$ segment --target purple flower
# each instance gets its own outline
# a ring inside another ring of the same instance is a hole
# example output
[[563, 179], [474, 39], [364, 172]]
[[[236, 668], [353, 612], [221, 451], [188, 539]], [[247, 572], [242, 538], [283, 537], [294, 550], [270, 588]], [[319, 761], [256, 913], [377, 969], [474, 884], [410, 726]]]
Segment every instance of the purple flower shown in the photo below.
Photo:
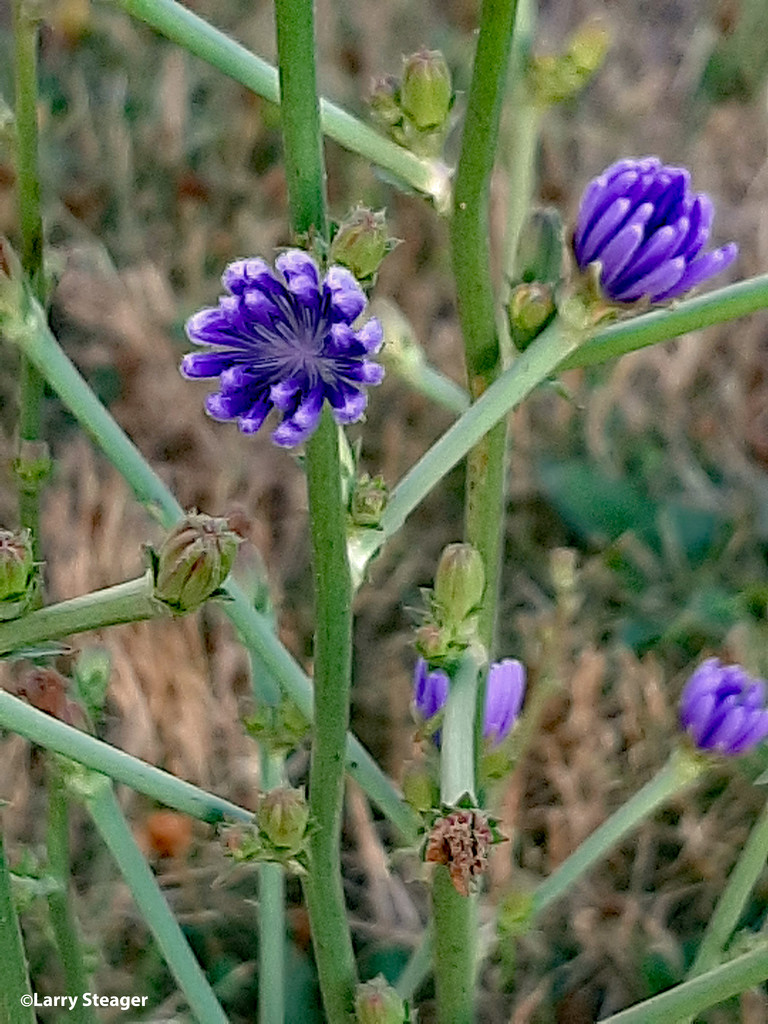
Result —
[[506, 737], [518, 718], [524, 697], [526, 681], [525, 670], [521, 662], [515, 659], [505, 659], [499, 663], [495, 663], [491, 666], [486, 683], [483, 732], [484, 738], [490, 740], [493, 746], [499, 745]]
[[219, 390], [206, 398], [206, 411], [217, 420], [237, 419], [239, 430], [250, 435], [258, 430], [273, 407], [282, 412], [282, 421], [272, 435], [274, 443], [288, 448], [306, 440], [317, 427], [326, 398], [337, 423], [346, 424], [360, 420], [367, 403], [366, 386], [380, 383], [385, 370], [367, 357], [379, 351], [383, 338], [380, 322], [372, 318], [356, 330], [353, 325], [366, 306], [365, 296], [351, 273], [341, 266], [331, 266], [322, 280], [316, 262], [302, 250], [290, 250], [277, 257], [274, 270], [260, 257], [236, 261], [228, 266], [221, 279], [229, 294], [220, 298], [218, 307], [202, 309], [188, 320], [186, 328], [189, 339], [205, 351], [185, 355], [180, 370], [187, 378], [218, 378]]
[[[486, 682], [483, 733], [484, 738], [491, 741], [492, 747], [500, 744], [510, 732], [518, 717], [521, 708], [525, 690], [525, 669], [517, 659], [506, 659], [501, 662], [491, 665]], [[437, 669], [430, 671], [426, 661], [419, 657], [414, 674], [414, 705], [422, 720], [429, 720], [442, 710], [448, 698], [450, 684], [448, 676], [443, 670]], [[435, 735], [439, 746], [439, 734]]]
[[729, 266], [737, 256], [738, 248], [734, 242], [708, 252], [702, 252], [708, 241], [714, 212], [711, 200], [705, 194], [691, 192], [689, 171], [664, 165], [655, 156], [641, 159], [625, 159], [613, 164], [587, 186], [581, 201], [573, 242], [576, 259], [582, 272], [595, 260], [601, 263], [600, 283], [605, 296], [617, 302], [631, 302], [644, 298], [659, 302], [678, 297]]
[[450, 685], [448, 676], [444, 671], [437, 669], [430, 671], [426, 662], [423, 658], [419, 658], [416, 665], [414, 675], [414, 704], [420, 718], [427, 721], [435, 716], [443, 707], [447, 700]]
[[764, 680], [752, 679], [740, 665], [724, 665], [715, 657], [703, 662], [695, 671], [684, 688], [680, 702], [680, 723], [700, 749], [726, 755], [736, 755], [746, 752], [768, 737], [768, 713]]

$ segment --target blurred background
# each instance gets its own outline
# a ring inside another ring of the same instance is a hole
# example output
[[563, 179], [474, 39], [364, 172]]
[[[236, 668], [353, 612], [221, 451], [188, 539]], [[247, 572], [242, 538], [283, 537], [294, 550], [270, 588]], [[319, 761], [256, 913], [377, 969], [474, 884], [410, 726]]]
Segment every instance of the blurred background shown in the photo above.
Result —
[[[522, 940], [495, 931], [495, 914], [509, 892], [536, 883], [663, 764], [676, 736], [676, 699], [695, 662], [709, 653], [740, 661], [755, 673], [768, 673], [768, 316], [761, 314], [563, 377], [570, 397], [543, 386], [511, 419], [510, 482], [498, 655], [519, 657], [528, 665], [531, 688], [550, 687], [542, 728], [515, 773], [491, 794], [509, 842], [496, 849], [483, 912], [489, 955], [480, 980], [482, 1024], [587, 1024], [680, 980], [763, 797], [752, 781], [768, 764], [768, 754], [721, 767], [622, 844]], [[290, 243], [277, 109], [110, 7], [85, 0], [60, 0], [46, 9], [41, 38], [40, 131], [45, 223], [57, 280], [51, 322], [69, 355], [183, 504], [218, 516], [238, 511], [268, 571], [282, 641], [311, 670], [312, 609], [303, 475], [289, 454], [203, 415], [206, 383], [184, 382], [178, 372], [185, 317], [220, 294], [219, 275], [227, 261]], [[762, 0], [559, 1], [541, 3], [535, 51], [557, 53], [584, 19], [599, 13], [613, 38], [605, 64], [583, 94], [545, 114], [537, 165], [537, 198], [572, 217], [585, 184], [616, 158], [651, 154], [691, 169], [695, 189], [709, 192], [715, 204], [714, 244], [736, 239], [742, 252], [731, 279], [762, 273], [768, 265], [768, 16]], [[223, 616], [213, 608], [194, 618], [123, 626], [75, 642], [108, 648], [113, 668], [102, 736], [127, 751], [252, 808], [258, 792], [258, 751], [240, 721], [251, 709], [247, 661]], [[457, 467], [388, 544], [357, 597], [353, 726], [396, 781], [415, 754], [411, 716], [412, 627], [442, 547], [462, 536], [463, 470]], [[213, 832], [124, 791], [121, 797], [165, 892], [235, 1024], [256, 1019], [256, 869], [233, 874]], [[44, 413], [56, 467], [43, 499], [47, 598], [56, 601], [130, 578], [143, 570], [142, 543], [159, 541], [157, 528], [57, 400], [49, 396]], [[424, 45], [445, 51], [458, 95], [446, 155], [455, 161], [478, 14], [477, 0], [318, 0], [321, 92], [363, 117], [372, 77], [400, 71], [402, 56]], [[464, 373], [448, 256], [447, 225], [423, 200], [396, 192], [361, 159], [326, 144], [331, 212], [339, 219], [356, 202], [387, 209], [390, 233], [403, 241], [383, 266], [375, 293], [398, 306], [430, 360], [460, 384]], [[359, 792], [350, 786], [344, 850], [348, 902], [362, 971], [395, 977], [419, 940], [429, 903], [423, 870], [414, 853], [398, 853], [385, 869], [394, 836]], [[150, 1020], [188, 1020], [162, 960], [89, 822], [76, 814], [74, 844], [77, 907], [101, 994], [150, 994]], [[362, 467], [394, 484], [452, 419], [392, 373], [371, 397], [367, 422], [351, 432], [362, 441]], [[43, 855], [45, 797], [41, 756], [17, 736], [2, 740], [4, 817], [13, 864], [32, 865]], [[289, 1022], [320, 1022], [308, 929], [295, 879], [289, 885]], [[272, 5], [266, 0], [191, 0], [189, 6], [266, 58], [275, 59]], [[17, 526], [12, 462], [17, 411], [15, 352], [0, 348], [0, 524]], [[36, 991], [63, 992], [44, 901], [31, 901], [23, 920]], [[757, 990], [701, 1016], [712, 1024], [768, 1020], [767, 994]], [[13, 163], [6, 140], [0, 161], [0, 232], [17, 238]], [[508, 194], [502, 155], [511, 135], [505, 123], [492, 203], [493, 242], [500, 246]], [[766, 874], [741, 923], [740, 949], [763, 927], [768, 901]], [[11, 43], [5, 2], [0, 85], [11, 103]], [[423, 1024], [432, 1020], [429, 980], [417, 997]], [[307, 757], [302, 750], [289, 763], [294, 783], [304, 780]], [[13, 689], [30, 666], [3, 669], [2, 684]]]

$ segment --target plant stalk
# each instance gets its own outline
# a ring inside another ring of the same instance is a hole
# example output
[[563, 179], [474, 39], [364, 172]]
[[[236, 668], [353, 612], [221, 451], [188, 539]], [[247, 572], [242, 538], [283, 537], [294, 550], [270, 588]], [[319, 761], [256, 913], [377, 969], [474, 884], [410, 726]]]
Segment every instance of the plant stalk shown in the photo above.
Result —
[[17, 1024], [35, 1024], [36, 1016], [31, 1004], [31, 991], [24, 948], [13, 898], [11, 879], [5, 855], [3, 835], [0, 829], [0, 952], [0, 1020]]
[[[324, 1010], [330, 1024], [344, 1024], [350, 1020], [357, 974], [343, 891], [340, 851], [344, 792], [344, 754], [349, 717], [352, 652], [352, 585], [346, 545], [346, 512], [342, 498], [339, 431], [326, 404], [316, 431], [308, 442], [306, 466], [315, 589], [314, 718], [309, 781], [309, 809], [315, 827], [309, 838], [309, 868], [304, 885]], [[283, 138], [293, 232], [327, 240], [324, 162], [315, 66], [314, 0], [275, 0]]]
[[[282, 864], [264, 862], [259, 865], [259, 1024], [285, 1024], [285, 949], [286, 945], [285, 894], [285, 878]], [[284, 781], [284, 759], [282, 753], [271, 752], [262, 746], [261, 763], [261, 790], [267, 792], [282, 785]]]
[[170, 909], [147, 862], [138, 847], [115, 796], [111, 783], [102, 777], [94, 779], [92, 791], [85, 799], [87, 808], [100, 835], [112, 854], [171, 971], [187, 999], [190, 1008], [200, 1024], [228, 1024], [227, 1019], [185, 937]]

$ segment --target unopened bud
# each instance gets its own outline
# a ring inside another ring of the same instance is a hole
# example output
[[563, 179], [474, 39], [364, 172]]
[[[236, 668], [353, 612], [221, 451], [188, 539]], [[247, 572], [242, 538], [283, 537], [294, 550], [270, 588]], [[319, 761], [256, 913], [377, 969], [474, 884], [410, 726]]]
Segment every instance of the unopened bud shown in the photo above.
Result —
[[480, 605], [485, 585], [485, 576], [482, 560], [478, 551], [469, 544], [458, 543], [449, 545], [444, 549], [439, 562], [435, 578], [434, 597], [444, 624], [460, 624]]
[[309, 818], [309, 810], [303, 791], [286, 787], [279, 787], [264, 794], [261, 798], [257, 817], [260, 830], [273, 846], [288, 853], [295, 853], [300, 850], [304, 839]]
[[154, 559], [155, 579], [154, 596], [180, 614], [195, 610], [219, 588], [226, 578], [232, 566], [240, 539], [230, 528], [227, 520], [196, 513], [188, 513], [182, 522], [169, 533]]
[[400, 102], [402, 109], [415, 127], [421, 131], [432, 131], [443, 128], [447, 122], [453, 95], [450, 71], [441, 51], [430, 51], [423, 49], [405, 59], [400, 94]]
[[373, 277], [391, 247], [387, 231], [384, 211], [375, 212], [359, 205], [341, 224], [331, 244], [330, 251], [330, 261], [347, 267], [358, 280], [364, 281]]
[[366, 472], [355, 483], [352, 495], [350, 512], [353, 525], [373, 528], [378, 527], [388, 500], [388, 489], [381, 475], [371, 478]]
[[0, 529], [0, 620], [8, 620], [20, 616], [25, 610], [34, 590], [35, 580], [35, 566], [32, 543], [29, 531], [23, 530], [16, 533]]
[[508, 307], [508, 315], [511, 338], [517, 350], [522, 352], [542, 331], [556, 314], [556, 308], [552, 286], [534, 282], [529, 284], [520, 284], [512, 291]]
[[388, 75], [376, 79], [372, 84], [368, 102], [374, 115], [384, 127], [392, 128], [398, 125], [402, 120], [402, 112], [398, 100], [398, 83], [394, 76]]
[[357, 1024], [404, 1024], [406, 1017], [405, 1004], [381, 974], [372, 980], [358, 986], [355, 995], [355, 1011]]
[[590, 18], [577, 28], [569, 41], [568, 54], [575, 66], [586, 79], [596, 72], [603, 63], [610, 44], [610, 34], [605, 24], [598, 18]]

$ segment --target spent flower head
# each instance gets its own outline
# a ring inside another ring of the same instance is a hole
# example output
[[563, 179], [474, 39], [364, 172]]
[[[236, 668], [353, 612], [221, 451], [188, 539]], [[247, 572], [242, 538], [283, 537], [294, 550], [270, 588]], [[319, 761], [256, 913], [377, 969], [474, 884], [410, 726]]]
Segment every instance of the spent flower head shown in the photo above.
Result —
[[214, 419], [225, 420], [236, 419], [240, 430], [248, 435], [257, 432], [273, 407], [283, 414], [282, 421], [271, 437], [278, 446], [292, 447], [306, 440], [317, 428], [326, 398], [336, 421], [342, 425], [360, 420], [367, 404], [366, 386], [380, 383], [384, 369], [367, 357], [379, 351], [384, 337], [379, 322], [373, 318], [357, 328], [353, 326], [366, 307], [366, 297], [348, 268], [332, 265], [323, 277], [311, 255], [295, 248], [278, 256], [273, 269], [261, 258], [242, 259], [227, 266], [222, 279], [229, 294], [221, 297], [217, 308], [205, 308], [188, 319], [186, 330], [191, 341], [204, 349], [184, 357], [180, 370], [187, 378], [218, 378], [219, 390], [207, 397], [206, 409]]
[[681, 696], [679, 711], [681, 725], [700, 750], [728, 756], [746, 753], [768, 737], [768, 709], [766, 705], [766, 685], [763, 680], [751, 678], [740, 665], [724, 665], [715, 657], [703, 662], [694, 672], [687, 683]]
[[739, 253], [735, 242], [706, 252], [714, 210], [708, 195], [691, 191], [689, 173], [686, 169], [664, 165], [657, 157], [649, 156], [642, 159], [624, 159], [614, 163], [588, 185], [582, 197], [573, 240], [574, 253], [580, 269], [585, 272], [592, 263], [599, 262], [599, 283], [605, 297], [615, 302], [628, 303], [643, 299], [660, 302], [679, 297], [730, 265]]

